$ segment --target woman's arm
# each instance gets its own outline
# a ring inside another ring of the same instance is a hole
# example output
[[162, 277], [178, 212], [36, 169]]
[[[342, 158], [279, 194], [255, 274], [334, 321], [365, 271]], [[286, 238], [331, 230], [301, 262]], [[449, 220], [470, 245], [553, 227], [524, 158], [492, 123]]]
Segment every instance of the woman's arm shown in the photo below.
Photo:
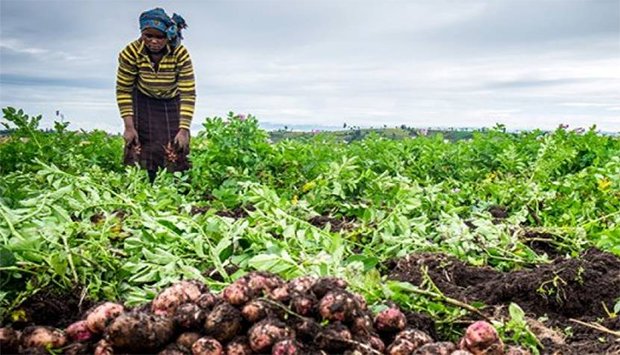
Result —
[[135, 55], [135, 49], [132, 48], [132, 43], [119, 53], [119, 63], [117, 72], [116, 87], [116, 94], [117, 102], [120, 112], [121, 117], [125, 120], [126, 126], [129, 118], [133, 127], [133, 92], [138, 72]]
[[180, 95], [180, 121], [179, 128], [189, 130], [193, 116], [196, 96], [195, 87], [195, 78], [192, 63], [188, 52], [185, 47], [181, 47], [178, 56], [179, 59], [180, 69], [178, 76], [178, 87]]

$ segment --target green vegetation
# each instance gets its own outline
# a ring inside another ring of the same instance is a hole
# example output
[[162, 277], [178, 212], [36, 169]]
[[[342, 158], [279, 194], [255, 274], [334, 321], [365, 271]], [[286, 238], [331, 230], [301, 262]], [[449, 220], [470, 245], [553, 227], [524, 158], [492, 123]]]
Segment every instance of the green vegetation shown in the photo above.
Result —
[[[443, 252], [475, 265], [488, 265], [506, 271], [549, 261], [548, 256], [528, 247], [528, 232], [544, 233], [558, 250], [573, 257], [592, 245], [620, 256], [620, 139], [596, 134], [594, 129], [584, 132], [570, 131], [507, 133], [500, 127], [483, 132], [471, 132], [471, 139], [450, 141], [440, 134], [393, 140], [388, 135], [403, 133], [397, 130], [365, 134], [363, 139], [349, 140], [334, 134], [315, 134], [300, 140], [282, 139], [272, 144], [254, 117], [208, 118], [192, 142], [192, 170], [186, 174], [160, 174], [152, 187], [143, 171], [121, 165], [122, 138], [99, 132], [71, 132], [65, 124], [57, 124], [53, 132], [38, 131], [39, 117], [33, 117], [6, 107], [3, 120], [12, 133], [0, 144], [0, 299], [1, 319], [28, 296], [49, 285], [69, 289], [81, 284], [92, 299], [121, 300], [132, 306], [151, 300], [159, 289], [181, 278], [202, 280], [217, 290], [251, 269], [271, 271], [287, 279], [306, 274], [343, 277], [372, 304], [387, 297], [410, 309], [425, 311], [437, 319], [444, 334], [453, 334], [452, 322], [468, 312], [421, 294], [413, 298], [408, 286], [385, 282], [382, 267], [388, 260], [420, 251]], [[529, 337], [517, 308], [511, 308], [512, 321], [505, 326], [515, 336]], [[206, 270], [216, 270], [225, 281], [214, 280]], [[496, 208], [507, 215], [499, 220], [491, 212]], [[431, 281], [426, 291], [434, 293]]]

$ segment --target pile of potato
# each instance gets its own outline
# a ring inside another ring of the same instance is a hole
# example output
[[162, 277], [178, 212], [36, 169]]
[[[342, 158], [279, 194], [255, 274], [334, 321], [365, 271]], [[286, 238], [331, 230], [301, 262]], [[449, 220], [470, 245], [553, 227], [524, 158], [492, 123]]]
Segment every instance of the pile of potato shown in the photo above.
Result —
[[100, 355], [126, 353], [180, 355], [184, 354], [211, 355], [275, 354], [280, 355], [307, 354], [451, 354], [455, 355], [476, 354], [527, 354], [522, 349], [504, 347], [495, 329], [488, 323], [482, 321], [471, 324], [460, 343], [438, 342], [422, 331], [409, 327], [402, 311], [393, 305], [373, 316], [360, 295], [348, 291], [346, 282], [337, 278], [302, 277], [286, 282], [276, 275], [260, 272], [252, 272], [237, 280], [218, 294], [211, 293], [204, 284], [193, 281], [181, 281], [162, 291], [147, 307], [129, 310], [119, 304], [108, 302], [97, 305], [87, 313], [85, 318], [62, 330], [41, 326], [28, 327], [20, 332], [7, 328], [0, 328], [0, 344], [3, 354], [15, 352], [36, 353], [51, 348], [60, 349], [67, 354], [93, 354]]

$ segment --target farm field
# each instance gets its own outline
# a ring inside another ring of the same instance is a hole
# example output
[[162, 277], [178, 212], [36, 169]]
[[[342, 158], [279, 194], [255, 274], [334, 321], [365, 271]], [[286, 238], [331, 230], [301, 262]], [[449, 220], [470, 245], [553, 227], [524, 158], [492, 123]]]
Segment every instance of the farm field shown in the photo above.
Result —
[[[62, 329], [93, 314], [90, 310], [106, 301], [124, 305], [124, 314], [87, 330], [83, 339], [66, 329], [72, 340], [47, 344], [41, 352], [90, 353], [190, 353], [190, 347], [174, 341], [181, 333], [208, 336], [193, 353], [218, 354], [218, 344], [231, 355], [233, 342], [244, 353], [298, 353], [401, 354], [414, 353], [413, 340], [403, 340], [402, 329], [416, 329], [419, 343], [433, 343], [436, 348], [418, 349], [417, 354], [451, 353], [459, 345], [471, 353], [612, 354], [620, 351], [620, 138], [562, 127], [552, 132], [507, 133], [501, 126], [482, 132], [472, 132], [472, 138], [453, 142], [439, 135], [391, 140], [371, 133], [349, 144], [326, 132], [308, 138], [271, 143], [255, 117], [230, 114], [225, 118], [207, 118], [191, 141], [192, 170], [185, 174], [160, 174], [152, 187], [143, 171], [121, 165], [122, 138], [101, 132], [76, 132], [59, 122], [50, 133], [39, 130], [40, 118], [6, 107], [2, 122], [13, 131], [0, 142], [0, 313], [3, 350], [27, 352], [24, 338], [33, 325]], [[495, 348], [468, 346], [475, 321], [488, 321], [501, 339], [491, 339]], [[258, 302], [268, 321], [247, 316], [245, 305]], [[161, 304], [163, 290], [174, 284], [179, 295]], [[11, 342], [15, 334], [7, 329], [23, 331], [21, 345]], [[190, 315], [175, 314], [183, 302]]]

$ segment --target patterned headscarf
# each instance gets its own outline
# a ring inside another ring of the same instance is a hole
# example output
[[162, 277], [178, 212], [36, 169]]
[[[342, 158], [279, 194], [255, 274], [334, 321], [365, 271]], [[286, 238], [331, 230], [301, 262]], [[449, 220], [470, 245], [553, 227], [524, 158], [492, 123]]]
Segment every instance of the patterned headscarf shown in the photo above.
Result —
[[141, 31], [147, 28], [153, 28], [161, 31], [166, 34], [167, 37], [173, 47], [179, 46], [182, 37], [181, 30], [187, 27], [185, 20], [181, 16], [175, 13], [171, 19], [162, 8], [155, 8], [144, 12], [140, 15], [139, 22]]

